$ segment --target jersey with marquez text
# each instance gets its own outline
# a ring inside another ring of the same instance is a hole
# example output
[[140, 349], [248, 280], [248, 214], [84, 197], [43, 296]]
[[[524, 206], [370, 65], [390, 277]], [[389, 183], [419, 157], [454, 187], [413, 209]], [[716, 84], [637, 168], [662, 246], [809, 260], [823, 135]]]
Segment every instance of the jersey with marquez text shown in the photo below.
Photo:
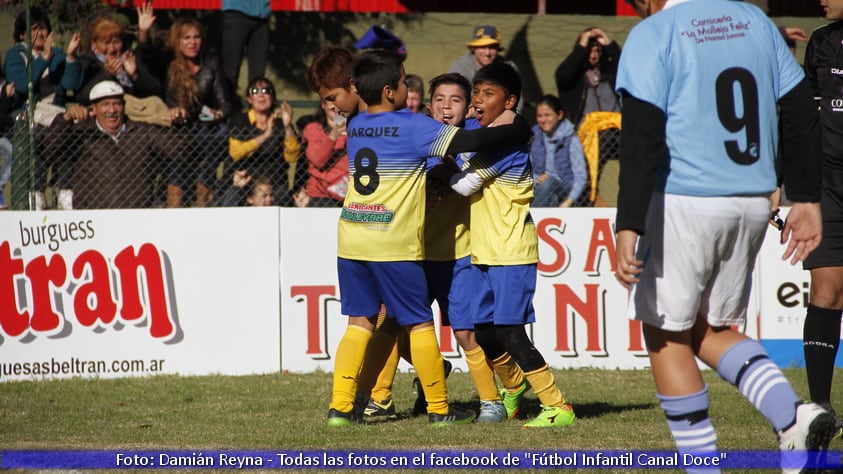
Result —
[[426, 180], [425, 175], [426, 159], [431, 156], [444, 156], [453, 138], [460, 129], [437, 121], [425, 115], [400, 111], [371, 114], [362, 111], [349, 122], [347, 147], [349, 162], [349, 187], [341, 213], [338, 228], [338, 257], [368, 261], [416, 261], [424, 259], [423, 233], [424, 229]]

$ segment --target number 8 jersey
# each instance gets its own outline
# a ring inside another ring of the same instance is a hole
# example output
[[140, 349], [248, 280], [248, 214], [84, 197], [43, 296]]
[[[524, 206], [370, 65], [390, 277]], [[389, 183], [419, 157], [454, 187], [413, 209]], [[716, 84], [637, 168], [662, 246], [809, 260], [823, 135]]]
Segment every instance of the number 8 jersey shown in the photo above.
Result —
[[752, 5], [728, 0], [692, 0], [684, 2], [669, 1], [662, 11], [642, 21], [629, 34], [621, 56], [616, 87], [619, 93], [628, 94], [657, 107], [665, 113], [668, 156], [661, 158], [655, 191], [694, 196], [765, 195], [776, 188], [775, 159], [778, 147], [778, 128], [777, 101], [801, 81], [805, 75], [784, 42], [777, 28], [760, 9]]
[[345, 199], [338, 227], [338, 257], [367, 261], [414, 261], [424, 259], [423, 233], [424, 229], [426, 180], [425, 171], [427, 156], [443, 156], [459, 128], [443, 124], [423, 114], [400, 111], [372, 114], [361, 112], [350, 121], [348, 128], [349, 189]]

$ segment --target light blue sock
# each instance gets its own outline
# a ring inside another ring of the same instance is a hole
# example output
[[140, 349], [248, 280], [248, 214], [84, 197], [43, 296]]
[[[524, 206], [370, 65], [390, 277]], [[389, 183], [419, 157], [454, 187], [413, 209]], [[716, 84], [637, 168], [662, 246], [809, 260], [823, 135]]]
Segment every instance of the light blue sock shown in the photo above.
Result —
[[[675, 441], [678, 452], [712, 452], [717, 450], [717, 436], [708, 413], [709, 404], [708, 395], [708, 386], [701, 391], [690, 395], [674, 396], [666, 396], [657, 394], [666, 417], [668, 426]], [[720, 472], [719, 469], [696, 469], [688, 468], [687, 473], [713, 473]]]
[[801, 400], [781, 371], [769, 358], [764, 348], [758, 341], [746, 339], [730, 347], [721, 358], [717, 365], [717, 371], [721, 377], [738, 388], [741, 394], [750, 401], [773, 426], [778, 431], [783, 431], [794, 423], [796, 416], [796, 408]]

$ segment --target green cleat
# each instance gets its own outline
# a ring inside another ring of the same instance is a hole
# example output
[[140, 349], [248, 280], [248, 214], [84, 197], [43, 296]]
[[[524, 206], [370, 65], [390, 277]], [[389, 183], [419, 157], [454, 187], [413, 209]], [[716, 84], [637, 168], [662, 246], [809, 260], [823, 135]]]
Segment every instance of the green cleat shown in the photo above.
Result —
[[329, 410], [328, 417], [328, 426], [333, 427], [344, 427], [356, 424], [368, 424], [360, 416], [354, 412], [342, 412], [333, 408]]
[[536, 418], [523, 425], [524, 428], [537, 428], [560, 427], [569, 426], [575, 423], [576, 416], [571, 405], [567, 404], [563, 406], [546, 406], [542, 405], [542, 411]]
[[510, 392], [507, 388], [501, 388], [499, 392], [507, 413], [507, 419], [511, 419], [515, 418], [519, 411], [520, 402], [528, 387], [526, 381], [514, 392]]

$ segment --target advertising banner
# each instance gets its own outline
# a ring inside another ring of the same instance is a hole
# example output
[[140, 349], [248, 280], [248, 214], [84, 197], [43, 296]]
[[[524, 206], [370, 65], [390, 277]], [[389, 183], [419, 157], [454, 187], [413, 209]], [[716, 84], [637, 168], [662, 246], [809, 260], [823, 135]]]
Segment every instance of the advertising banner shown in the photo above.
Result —
[[218, 373], [231, 375], [274, 372], [280, 369], [278, 277], [278, 208], [220, 209], [20, 212], [0, 212], [0, 380], [36, 379], [42, 377], [119, 377], [161, 374], [201, 375]]

